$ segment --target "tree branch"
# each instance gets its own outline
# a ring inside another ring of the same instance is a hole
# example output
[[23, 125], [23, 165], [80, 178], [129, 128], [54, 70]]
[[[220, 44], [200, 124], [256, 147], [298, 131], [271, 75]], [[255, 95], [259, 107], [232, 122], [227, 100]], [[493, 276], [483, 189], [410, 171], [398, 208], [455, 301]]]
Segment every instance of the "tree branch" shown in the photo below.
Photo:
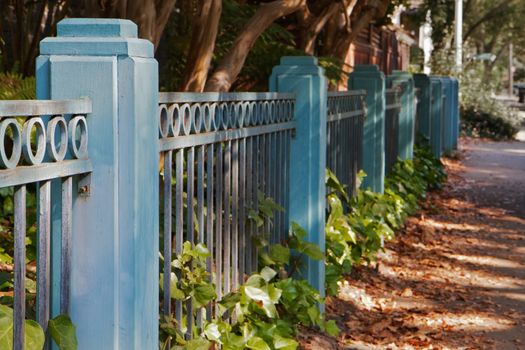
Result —
[[470, 27], [466, 32], [463, 37], [463, 41], [467, 40], [481, 24], [497, 17], [503, 12], [504, 12], [507, 7], [513, 3], [513, 1], [504, 0], [503, 2], [497, 5], [490, 9], [478, 20], [473, 24]]
[[238, 35], [229, 52], [224, 56], [213, 74], [206, 84], [205, 91], [228, 91], [240, 72], [248, 54], [258, 38], [274, 21], [282, 17], [290, 14], [298, 10], [305, 5], [305, 0], [276, 0], [276, 1], [261, 4], [259, 8], [246, 24], [242, 32]]
[[200, 3], [198, 14], [193, 25], [191, 42], [187, 57], [185, 71], [181, 91], [202, 92], [204, 88], [214, 50], [220, 19], [222, 7], [222, 0], [201, 0]]

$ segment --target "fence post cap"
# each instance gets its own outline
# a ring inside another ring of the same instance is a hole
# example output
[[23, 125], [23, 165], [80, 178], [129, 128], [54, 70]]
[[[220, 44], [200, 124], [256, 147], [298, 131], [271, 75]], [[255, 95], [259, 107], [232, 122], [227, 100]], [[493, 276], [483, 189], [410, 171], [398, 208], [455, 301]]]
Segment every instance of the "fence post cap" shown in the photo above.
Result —
[[367, 72], [380, 72], [379, 68], [377, 65], [361, 64], [360, 65], [356, 65], [354, 69], [354, 72], [362, 72], [360, 71]]
[[137, 38], [138, 34], [137, 25], [129, 20], [121, 19], [83, 18], [66, 18], [57, 23], [57, 37], [109, 37], [132, 38]]
[[280, 60], [280, 64], [283, 65], [316, 65], [318, 64], [318, 60], [316, 57], [312, 56], [282, 56]]

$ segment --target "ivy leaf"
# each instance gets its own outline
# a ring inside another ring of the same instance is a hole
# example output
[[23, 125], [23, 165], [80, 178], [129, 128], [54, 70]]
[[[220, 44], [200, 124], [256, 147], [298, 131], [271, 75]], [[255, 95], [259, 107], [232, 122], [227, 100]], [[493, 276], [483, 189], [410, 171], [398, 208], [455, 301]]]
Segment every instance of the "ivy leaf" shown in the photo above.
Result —
[[255, 336], [255, 337], [250, 338], [247, 343], [246, 346], [248, 349], [257, 350], [271, 350], [271, 349], [268, 345], [262, 338], [258, 337]]
[[49, 321], [48, 327], [51, 336], [55, 342], [58, 346], [60, 350], [77, 350], [78, 344], [76, 334], [76, 329], [69, 316], [65, 315], [60, 315]]
[[274, 278], [276, 276], [277, 272], [269, 267], [267, 266], [261, 270], [260, 274], [266, 282], [268, 282]]
[[209, 341], [203, 338], [196, 338], [186, 342], [186, 343], [183, 347], [181, 346], [176, 346], [171, 349], [180, 350], [208, 350], [211, 346], [213, 344]]
[[270, 303], [270, 298], [267, 292], [261, 288], [259, 288], [251, 286], [245, 286], [244, 289], [246, 295], [251, 299], [256, 301], [260, 301], [264, 303]]
[[12, 310], [6, 306], [0, 304], [0, 350], [12, 350], [13, 346], [13, 319]]
[[325, 323], [325, 331], [331, 336], [335, 337], [339, 335], [340, 330], [335, 321], [336, 320], [330, 320]]
[[274, 244], [269, 247], [269, 254], [272, 260], [279, 264], [287, 264], [289, 263], [290, 255], [290, 249], [280, 244]]
[[214, 341], [218, 342], [220, 340], [221, 334], [219, 330], [218, 325], [213, 323], [211, 323], [207, 325], [204, 330], [204, 334], [208, 340]]
[[26, 350], [40, 350], [43, 348], [45, 341], [45, 337], [44, 333], [42, 329], [38, 323], [32, 320], [25, 320], [25, 333], [24, 342], [25, 346], [24, 346]]
[[320, 260], [324, 259], [324, 254], [317, 245], [309, 242], [304, 242], [299, 250], [303, 253], [307, 255], [309, 257], [315, 260]]
[[195, 300], [197, 303], [197, 307], [199, 307], [203, 306], [207, 304], [211, 301], [216, 298], [216, 294], [214, 285], [208, 283], [204, 283], [199, 285], [194, 288], [194, 296]]
[[[13, 318], [13, 311], [11, 308], [4, 305], [0, 305], [0, 350], [11, 350], [13, 347], [13, 329], [14, 325]], [[45, 335], [39, 324], [31, 320], [25, 320], [25, 326], [24, 349], [29, 350], [40, 350], [43, 348], [45, 340]]]
[[275, 349], [284, 350], [293, 350], [297, 349], [298, 345], [298, 344], [295, 340], [290, 338], [286, 338], [276, 335], [274, 339], [274, 345]]

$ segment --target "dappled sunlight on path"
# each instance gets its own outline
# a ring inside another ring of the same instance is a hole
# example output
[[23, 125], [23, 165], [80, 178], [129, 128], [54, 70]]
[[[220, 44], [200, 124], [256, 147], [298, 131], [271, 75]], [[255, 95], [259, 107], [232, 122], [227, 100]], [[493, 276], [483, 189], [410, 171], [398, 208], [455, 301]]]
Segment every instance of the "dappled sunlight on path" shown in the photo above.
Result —
[[[525, 349], [525, 207], [525, 174], [525, 143], [495, 143], [463, 140], [461, 161], [446, 160], [450, 179], [443, 190], [429, 195], [418, 215], [409, 219], [406, 226], [379, 256], [377, 263], [355, 269], [353, 275], [342, 284], [339, 297], [330, 299], [327, 303], [328, 317], [335, 319], [343, 330], [335, 348], [344, 349]], [[312, 349], [327, 348], [326, 344], [321, 346], [312, 343]]]

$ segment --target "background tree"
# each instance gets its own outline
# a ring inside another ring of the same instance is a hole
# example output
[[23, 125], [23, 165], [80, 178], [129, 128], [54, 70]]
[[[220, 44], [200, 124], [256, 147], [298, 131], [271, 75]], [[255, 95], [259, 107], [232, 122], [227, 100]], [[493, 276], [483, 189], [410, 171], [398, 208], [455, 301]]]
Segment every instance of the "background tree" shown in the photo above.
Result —
[[26, 76], [33, 75], [35, 58], [38, 54], [38, 43], [44, 36], [53, 35], [58, 21], [65, 17], [111, 17], [131, 19], [138, 24], [140, 37], [153, 41], [162, 68], [161, 77], [163, 86], [172, 90], [189, 91], [227, 91], [233, 89], [264, 88], [270, 69], [283, 54], [307, 54], [319, 56], [333, 82], [337, 80], [350, 69], [345, 63], [351, 44], [356, 38], [360, 31], [375, 21], [382, 22], [395, 5], [404, 0], [178, 0], [144, 0], [138, 1], [116, 0], [3, 0], [0, 4], [0, 52], [3, 70], [15, 70]]
[[[515, 50], [515, 57], [525, 62], [525, 32], [523, 24], [523, 19], [525, 15], [525, 1], [521, 0], [464, 0], [464, 21], [463, 25], [464, 57], [466, 65], [480, 58], [480, 54], [490, 54], [483, 57], [493, 55], [493, 60], [483, 60], [481, 73], [484, 78], [483, 82], [487, 83], [496, 79], [502, 75], [502, 71], [508, 67], [508, 45], [513, 42]], [[453, 40], [454, 8], [454, 2], [445, 0], [425, 0], [415, 16], [420, 23], [424, 21], [428, 11], [432, 24], [432, 36], [434, 47], [434, 68], [439, 70], [443, 67], [451, 67], [445, 57], [452, 55]], [[445, 58], [445, 65], [441, 64]]]

